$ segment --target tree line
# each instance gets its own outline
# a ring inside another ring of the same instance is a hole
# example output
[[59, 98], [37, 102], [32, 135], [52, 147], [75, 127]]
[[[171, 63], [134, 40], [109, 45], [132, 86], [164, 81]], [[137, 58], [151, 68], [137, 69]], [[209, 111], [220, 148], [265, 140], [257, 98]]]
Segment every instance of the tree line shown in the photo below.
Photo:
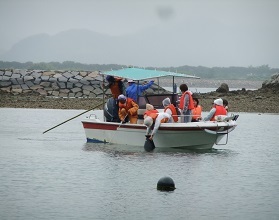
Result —
[[[279, 68], [271, 68], [267, 65], [264, 65], [256, 67], [251, 66], [247, 67], [212, 67], [212, 68], [201, 66], [194, 67], [185, 65], [186, 66], [174, 67], [166, 67], [162, 68], [150, 67], [146, 67], [146, 69], [152, 69], [156, 68], [158, 70], [168, 71], [182, 73], [190, 75], [194, 75], [200, 77], [204, 79], [225, 79], [262, 80], [269, 79], [271, 75], [279, 72]], [[64, 71], [102, 71], [102, 72], [124, 68], [129, 67], [125, 65], [111, 64], [84, 64], [72, 61], [58, 62], [42, 62], [38, 63], [28, 62], [23, 63], [17, 62], [10, 62], [0, 61], [0, 69], [25, 69], [29, 70]]]

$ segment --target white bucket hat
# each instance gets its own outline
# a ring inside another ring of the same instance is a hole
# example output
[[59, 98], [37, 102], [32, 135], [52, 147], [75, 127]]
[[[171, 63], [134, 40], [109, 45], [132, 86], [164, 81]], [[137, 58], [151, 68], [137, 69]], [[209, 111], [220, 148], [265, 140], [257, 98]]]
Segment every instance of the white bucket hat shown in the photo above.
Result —
[[171, 104], [170, 98], [166, 97], [168, 98], [165, 98], [162, 102], [163, 106], [165, 107]]
[[150, 127], [153, 123], [153, 119], [149, 116], [147, 116], [144, 120], [144, 125], [148, 127]]
[[220, 97], [219, 99], [214, 100], [214, 104], [221, 106], [223, 106], [223, 101]]
[[146, 110], [150, 111], [148, 110], [154, 110], [154, 106], [150, 104], [147, 103], [146, 106]]

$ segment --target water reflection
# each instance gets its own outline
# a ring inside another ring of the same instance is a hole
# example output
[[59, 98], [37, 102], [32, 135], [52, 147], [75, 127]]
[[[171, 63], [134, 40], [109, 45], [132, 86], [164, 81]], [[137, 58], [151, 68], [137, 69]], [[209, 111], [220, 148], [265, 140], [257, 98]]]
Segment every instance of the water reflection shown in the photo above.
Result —
[[114, 144], [92, 143], [85, 143], [83, 146], [82, 150], [84, 151], [91, 152], [101, 152], [114, 155], [123, 155], [121, 156], [130, 155], [144, 155], [161, 154], [171, 156], [187, 156], [192, 155], [190, 156], [197, 155], [214, 155], [226, 157], [231, 156], [237, 153], [230, 149], [218, 149], [214, 148], [205, 150], [191, 150], [180, 148], [155, 148], [154, 151], [150, 152], [146, 152], [142, 146], [142, 148], [135, 146], [127, 146]]

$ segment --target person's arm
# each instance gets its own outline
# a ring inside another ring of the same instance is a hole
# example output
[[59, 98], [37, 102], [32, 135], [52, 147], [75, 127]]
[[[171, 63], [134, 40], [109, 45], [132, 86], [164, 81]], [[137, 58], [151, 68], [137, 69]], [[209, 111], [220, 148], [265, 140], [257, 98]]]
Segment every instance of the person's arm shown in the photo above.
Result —
[[120, 109], [119, 108], [118, 114], [119, 118], [123, 123], [127, 115], [126, 109], [124, 108]]
[[172, 112], [170, 108], [166, 108], [168, 109], [164, 112], [170, 115], [169, 121], [167, 122], [172, 123], [174, 122], [172, 115]]
[[190, 95], [186, 94], [184, 100], [183, 114], [185, 114], [188, 109], [189, 101], [189, 96]]
[[160, 116], [160, 115], [156, 118], [153, 130], [151, 134], [151, 140], [153, 137], [157, 132], [161, 123], [161, 119], [162, 119]]
[[148, 127], [147, 128], [146, 135], [149, 135], [151, 132], [151, 128], [152, 126]]
[[137, 110], [138, 112], [139, 106], [133, 101], [132, 100], [132, 105], [133, 107], [128, 110], [129, 113], [134, 116], [137, 115]]
[[155, 121], [155, 123], [150, 139], [153, 139], [153, 137], [157, 132], [161, 124], [161, 120], [165, 118], [168, 118], [168, 120], [171, 116], [169, 114], [165, 113], [160, 113], [157, 117]]
[[216, 111], [216, 108], [212, 108], [207, 116], [202, 120], [207, 121], [208, 121], [212, 118]]
[[139, 92], [141, 93], [151, 87], [154, 83], [153, 79], [152, 81], [151, 81], [148, 83], [144, 85], [139, 85]]

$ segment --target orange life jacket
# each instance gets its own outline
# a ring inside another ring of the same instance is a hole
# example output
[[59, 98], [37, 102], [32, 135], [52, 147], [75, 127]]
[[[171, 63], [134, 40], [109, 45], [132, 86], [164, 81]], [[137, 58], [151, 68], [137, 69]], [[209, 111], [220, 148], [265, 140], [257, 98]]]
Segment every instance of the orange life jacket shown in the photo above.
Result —
[[227, 115], [227, 111], [226, 110], [223, 106], [215, 105], [216, 110], [214, 115], [213, 116], [210, 120], [211, 121], [215, 121], [215, 116], [220, 115]]
[[179, 107], [182, 111], [184, 109], [184, 105], [185, 95], [188, 94], [189, 98], [188, 109], [191, 110], [194, 108], [194, 104], [192, 96], [190, 92], [189, 91], [185, 91], [187, 92], [184, 92], [180, 98], [180, 102]]
[[115, 82], [112, 83], [110, 87], [111, 93], [114, 99], [117, 99], [120, 94], [122, 94], [121, 90], [120, 92], [119, 81], [121, 81], [121, 78], [117, 78], [116, 77]]
[[145, 111], [144, 116], [147, 115], [145, 116], [150, 116], [154, 121], [157, 117], [159, 112], [157, 111], [159, 110], [154, 109], [153, 110], [149, 110]]
[[178, 117], [177, 112], [174, 105], [172, 104], [168, 105], [167, 107], [165, 107], [164, 111], [165, 113], [168, 108], [171, 110], [172, 114], [172, 115], [174, 122], [177, 122], [178, 121]]
[[161, 121], [161, 123], [167, 123], [169, 119], [167, 118], [163, 118]]
[[137, 105], [133, 100], [134, 99], [129, 98], [128, 97], [126, 101], [123, 105], [120, 101], [119, 104], [119, 111], [123, 108], [125, 108], [126, 112], [128, 112], [128, 110], [133, 108], [133, 107], [137, 106], [137, 107], [136, 111], [132, 112], [131, 111], [131, 115], [137, 115], [138, 106]]
[[193, 110], [192, 111], [192, 119], [195, 120], [199, 118], [201, 118], [202, 108], [199, 104], [196, 108], [195, 106]]

